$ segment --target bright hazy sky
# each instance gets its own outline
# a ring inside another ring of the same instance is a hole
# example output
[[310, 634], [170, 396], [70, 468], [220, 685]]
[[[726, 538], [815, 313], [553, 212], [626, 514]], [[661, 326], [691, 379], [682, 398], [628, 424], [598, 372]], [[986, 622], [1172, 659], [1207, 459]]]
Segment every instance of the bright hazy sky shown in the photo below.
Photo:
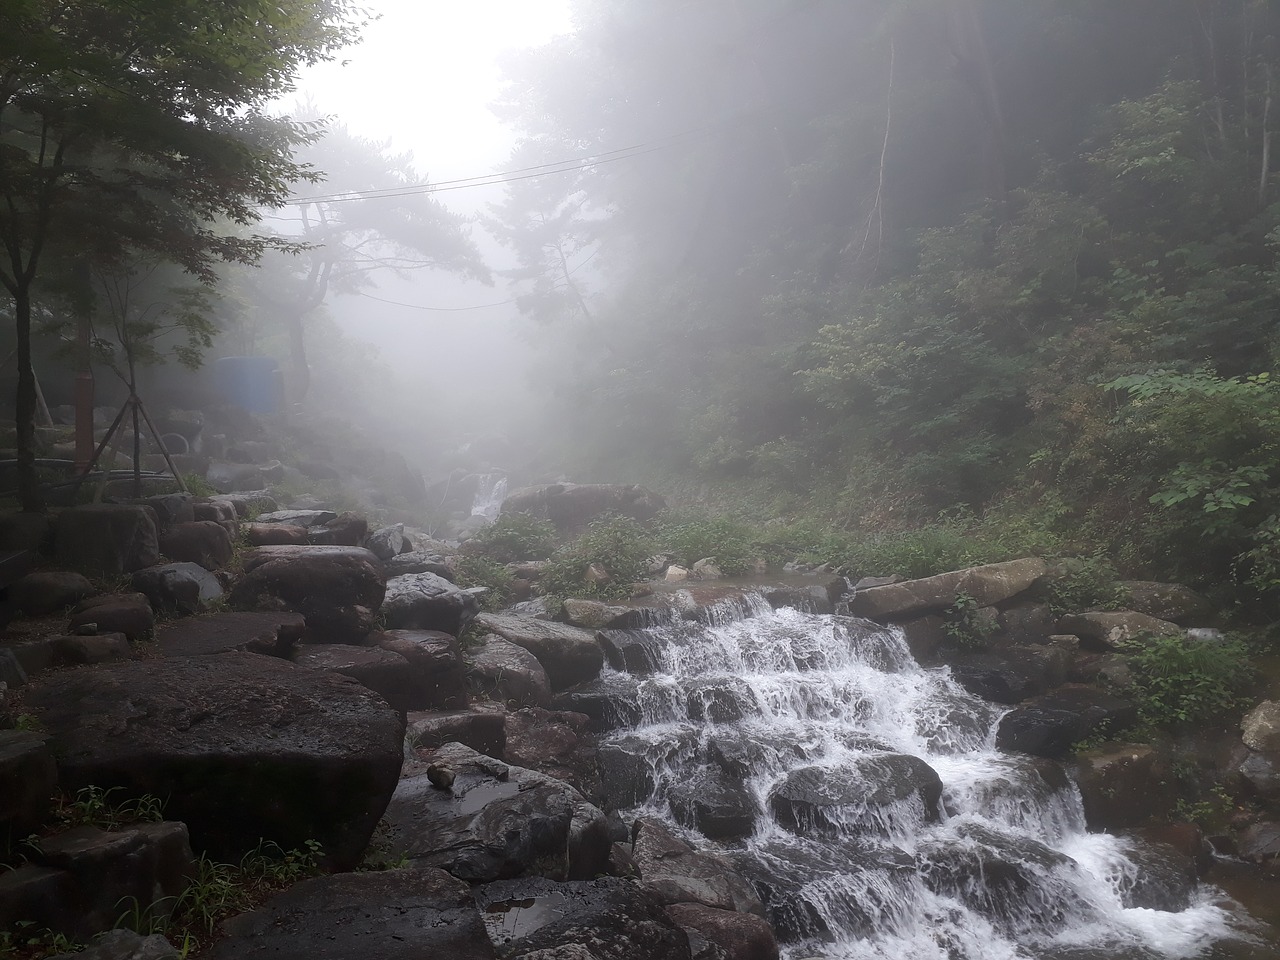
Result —
[[[488, 109], [502, 88], [498, 58], [508, 49], [540, 45], [569, 29], [568, 0], [365, 0], [382, 18], [366, 27], [362, 43], [344, 53], [339, 60], [304, 72], [298, 87], [299, 94], [311, 94], [320, 109], [338, 117], [356, 134], [376, 141], [391, 137], [394, 150], [412, 150], [416, 169], [434, 181], [456, 179], [501, 170], [513, 139]], [[474, 210], [473, 194], [489, 194], [483, 190], [463, 190], [441, 196], [454, 209]]]

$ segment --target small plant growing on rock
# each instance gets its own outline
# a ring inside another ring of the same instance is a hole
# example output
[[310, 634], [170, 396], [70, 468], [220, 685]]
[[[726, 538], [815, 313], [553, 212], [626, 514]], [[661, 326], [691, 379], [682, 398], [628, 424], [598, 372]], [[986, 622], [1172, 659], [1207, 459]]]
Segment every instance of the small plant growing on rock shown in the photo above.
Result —
[[1247, 692], [1254, 676], [1246, 645], [1234, 637], [1217, 642], [1192, 639], [1179, 634], [1143, 634], [1126, 641], [1122, 648], [1135, 675], [1132, 694], [1137, 700], [1141, 720], [1157, 728], [1198, 727], [1219, 723], [1248, 704]]
[[946, 612], [947, 621], [942, 627], [948, 636], [961, 648], [969, 650], [986, 649], [996, 626], [981, 613], [981, 608], [977, 599], [967, 593], [958, 593], [953, 604]]
[[1052, 613], [1056, 616], [1092, 609], [1112, 610], [1121, 608], [1128, 599], [1128, 591], [1118, 582], [1119, 576], [1110, 562], [1099, 554], [1088, 557], [1073, 557], [1060, 560], [1057, 565], [1059, 571], [1049, 580], [1047, 601]]
[[114, 800], [112, 796], [121, 793], [121, 788], [104, 789], [96, 786], [89, 786], [79, 790], [73, 799], [63, 795], [59, 797], [54, 811], [56, 820], [64, 828], [86, 825], [96, 826], [105, 830], [111, 830], [128, 824], [144, 822], [160, 822], [163, 818], [163, 802], [149, 793], [136, 798]]

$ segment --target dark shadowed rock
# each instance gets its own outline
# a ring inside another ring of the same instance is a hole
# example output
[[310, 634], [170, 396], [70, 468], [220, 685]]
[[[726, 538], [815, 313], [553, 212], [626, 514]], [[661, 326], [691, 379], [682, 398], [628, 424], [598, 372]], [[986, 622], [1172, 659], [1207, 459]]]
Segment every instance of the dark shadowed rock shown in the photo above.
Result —
[[695, 774], [684, 782], [673, 785], [668, 789], [668, 798], [674, 817], [681, 823], [714, 840], [735, 840], [745, 838], [753, 832], [756, 818], [760, 813], [754, 798], [741, 781], [727, 776], [716, 766]]
[[942, 611], [953, 605], [958, 594], [972, 597], [979, 607], [991, 606], [1012, 598], [1027, 590], [1046, 573], [1045, 561], [1036, 558], [1027, 558], [1007, 562], [980, 566], [941, 574], [928, 578], [875, 587], [857, 592], [848, 604], [852, 615], [880, 619], [912, 618], [926, 613]]
[[124, 633], [131, 641], [151, 636], [155, 624], [153, 611], [146, 596], [141, 593], [111, 594], [86, 599], [73, 608], [69, 621], [69, 629], [73, 630], [95, 623], [99, 633], [115, 632]]
[[1111, 830], [1142, 825], [1150, 821], [1168, 818], [1173, 813], [1177, 800], [1176, 780], [1171, 758], [1167, 753], [1152, 745], [1115, 743], [1078, 753], [1075, 762], [1075, 771], [1089, 827], [1094, 830]]
[[533, 654], [495, 634], [489, 634], [467, 649], [464, 654], [470, 683], [477, 692], [499, 703], [515, 707], [530, 706], [547, 706], [551, 695], [546, 672]]
[[99, 936], [82, 951], [57, 955], [49, 960], [183, 960], [182, 955], [163, 935], [155, 934], [145, 937], [126, 929], [113, 929]]
[[369, 535], [364, 546], [385, 562], [389, 561], [401, 554], [405, 542], [403, 522], [390, 526], [380, 528]]
[[229, 500], [222, 497], [195, 500], [192, 504], [192, 508], [195, 521], [216, 523], [224, 529], [230, 537], [234, 537], [238, 532], [238, 519], [239, 515], [235, 504]]
[[476, 898], [485, 914], [489, 933], [500, 956], [518, 960], [691, 960], [686, 937], [654, 898], [626, 879], [614, 878], [558, 883], [539, 876], [487, 884], [476, 890]]
[[268, 489], [257, 491], [244, 491], [222, 494], [218, 499], [231, 504], [236, 513], [237, 519], [246, 520], [252, 515], [258, 515], [278, 510], [278, 504]]
[[153, 511], [146, 506], [115, 504], [92, 504], [67, 508], [58, 517], [55, 536], [57, 557], [60, 563], [91, 576], [111, 578], [156, 564], [159, 560], [158, 534]]
[[593, 632], [570, 626], [537, 619], [494, 614], [482, 614], [475, 619], [480, 626], [527, 650], [537, 658], [545, 670], [553, 690], [560, 690], [596, 678], [604, 662], [603, 653]]
[[188, 493], [172, 493], [148, 497], [142, 502], [155, 511], [160, 530], [162, 531], [175, 524], [194, 521], [196, 518], [193, 503], [193, 496]]
[[336, 545], [359, 546], [368, 535], [368, 522], [366, 518], [350, 512], [345, 512], [319, 526], [313, 526], [308, 530], [310, 543], [322, 545]]
[[292, 662], [307, 669], [326, 670], [350, 677], [380, 696], [394, 709], [402, 711], [425, 708], [424, 696], [417, 672], [405, 658], [394, 652], [374, 647], [358, 647], [347, 644], [305, 644], [294, 652]]
[[[770, 792], [769, 803], [780, 824], [802, 835], [829, 836], [884, 832], [892, 819], [931, 822], [938, 820], [942, 784], [938, 774], [924, 761], [914, 756], [898, 754], [882, 754], [855, 758], [839, 766], [811, 766], [794, 769]], [[890, 807], [906, 803], [908, 808], [894, 816]]]
[[1040, 694], [1065, 681], [1069, 657], [1063, 650], [1046, 647], [1013, 647], [985, 653], [962, 653], [948, 656], [946, 660], [954, 676], [970, 693], [993, 702], [1010, 705]]
[[208, 570], [220, 569], [230, 562], [233, 552], [230, 534], [224, 526], [210, 519], [173, 525], [165, 531], [160, 540], [161, 551], [169, 560], [195, 563]]
[[445, 632], [430, 630], [390, 630], [374, 635], [378, 647], [406, 658], [413, 669], [416, 709], [432, 709], [445, 710], [465, 707], [467, 703], [467, 673], [457, 637]]
[[527, 707], [505, 714], [506, 761], [531, 769], [571, 784], [585, 796], [591, 797], [598, 793], [599, 779], [596, 767], [595, 739], [588, 730], [589, 718], [582, 714], [565, 711], [550, 711], [537, 707]]
[[479, 611], [479, 602], [474, 594], [433, 573], [417, 573], [395, 576], [387, 581], [385, 599], [382, 610], [387, 626], [394, 629], [439, 630], [458, 637]]
[[1213, 612], [1213, 606], [1206, 598], [1185, 585], [1146, 581], [1122, 581], [1121, 585], [1127, 593], [1126, 604], [1132, 610], [1159, 620], [1186, 626], [1204, 625]]
[[751, 914], [717, 909], [698, 904], [685, 903], [667, 906], [667, 913], [677, 925], [688, 932], [693, 932], [724, 950], [726, 957], [732, 960], [779, 960], [779, 946], [771, 926], [762, 918]]
[[168, 657], [201, 656], [240, 651], [246, 651], [283, 656], [300, 640], [305, 628], [305, 621], [301, 614], [282, 612], [231, 612], [187, 619], [162, 626], [156, 633], [157, 647], [162, 655]]
[[96, 594], [97, 590], [89, 580], [81, 574], [68, 571], [38, 571], [26, 575], [11, 585], [9, 597], [20, 612], [29, 616], [42, 616], [60, 611]]
[[517, 489], [508, 494], [502, 505], [502, 512], [507, 515], [521, 513], [550, 520], [561, 534], [580, 532], [593, 520], [608, 514], [629, 517], [642, 521], [652, 520], [666, 505], [662, 497], [640, 486], [617, 484], [548, 484]]
[[124, 798], [148, 793], [166, 799], [166, 813], [188, 825], [194, 847], [218, 859], [235, 861], [264, 837], [288, 849], [319, 840], [332, 864], [348, 868], [357, 863], [398, 779], [402, 759], [403, 721], [382, 699], [347, 677], [299, 668], [278, 659], [246, 653], [140, 661], [50, 675], [27, 687], [26, 705], [49, 732], [50, 744], [59, 758], [60, 785], [71, 792], [85, 786], [121, 787]]
[[433, 766], [446, 770], [453, 776], [447, 789], [438, 788], [429, 774], [401, 780], [385, 815], [392, 828], [391, 851], [421, 865], [439, 866], [463, 880], [484, 881], [519, 875], [539, 864], [539, 871], [560, 877], [578, 878], [594, 876], [606, 869], [610, 841], [604, 815], [571, 786], [537, 772], [491, 759], [455, 742], [441, 747], [427, 761]]
[[1137, 719], [1137, 708], [1130, 702], [1091, 687], [1073, 684], [1065, 686], [1016, 708], [1001, 719], [997, 735], [997, 746], [1003, 750], [1022, 752], [1055, 759], [1066, 755], [1074, 744], [1102, 730], [1112, 734], [1122, 731]]
[[359, 643], [368, 633], [385, 594], [385, 582], [380, 560], [363, 548], [338, 546], [271, 546], [254, 549], [245, 557], [245, 577], [232, 589], [231, 600], [237, 606], [261, 609], [289, 609], [303, 614], [310, 634], [318, 641]]
[[43, 734], [0, 729], [0, 851], [6, 850], [10, 842], [23, 838], [40, 826], [49, 816], [53, 791], [57, 781], [57, 771], [53, 755]]
[[491, 960], [495, 956], [469, 887], [442, 871], [428, 868], [342, 874], [305, 880], [252, 911], [223, 922], [220, 931], [223, 935], [210, 954], [212, 960], [243, 960], [268, 957], [277, 960], [349, 960], [358, 956], [374, 960]]
[[676, 837], [660, 822], [648, 819], [636, 820], [636, 837], [633, 850], [635, 862], [641, 873], [641, 886], [665, 904], [696, 903], [715, 908], [763, 915], [763, 905], [751, 886], [727, 861], [708, 853], [697, 851]]
[[136, 572], [132, 579], [132, 588], [147, 597], [154, 609], [179, 614], [191, 614], [200, 612], [221, 598], [224, 592], [221, 584], [215, 576], [199, 564], [188, 562], [176, 562], [147, 568]]
[[659, 647], [653, 637], [643, 630], [620, 630], [611, 629], [598, 632], [597, 639], [610, 666], [617, 670], [637, 676], [648, 676], [656, 671], [659, 663]]
[[408, 715], [407, 738], [417, 749], [432, 752], [450, 741], [461, 743], [479, 753], [496, 758], [505, 759], [505, 711], [492, 705], [477, 705], [464, 710], [415, 712]]
[[278, 545], [305, 545], [309, 543], [307, 527], [292, 524], [251, 522], [244, 525], [242, 531], [248, 543], [254, 547]]
[[423, 551], [412, 551], [407, 553], [399, 554], [387, 563], [387, 571], [390, 578], [413, 573], [432, 573], [452, 582], [455, 576], [455, 572], [449, 558], [433, 552]]

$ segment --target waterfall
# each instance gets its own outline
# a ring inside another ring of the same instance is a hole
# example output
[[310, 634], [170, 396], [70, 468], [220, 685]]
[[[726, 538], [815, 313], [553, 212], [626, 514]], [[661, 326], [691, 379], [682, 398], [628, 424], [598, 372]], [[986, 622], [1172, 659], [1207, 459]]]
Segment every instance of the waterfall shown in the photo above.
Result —
[[499, 472], [490, 472], [479, 475], [476, 490], [471, 508], [471, 516], [481, 516], [491, 522], [498, 518], [508, 487], [507, 477]]
[[635, 676], [606, 670], [599, 687], [609, 692], [618, 726], [601, 740], [601, 759], [623, 757], [640, 771], [628, 814], [662, 819], [694, 845], [719, 852], [756, 886], [789, 960], [1127, 960], [1254, 955], [1247, 914], [1218, 890], [1158, 871], [1159, 858], [1134, 839], [1087, 832], [1079, 791], [1056, 762], [996, 751], [994, 734], [1004, 709], [971, 696], [942, 668], [921, 668], [898, 631], [853, 618], [772, 609], [760, 602], [742, 619], [711, 617], [709, 623], [676, 622], [630, 633], [648, 651]]

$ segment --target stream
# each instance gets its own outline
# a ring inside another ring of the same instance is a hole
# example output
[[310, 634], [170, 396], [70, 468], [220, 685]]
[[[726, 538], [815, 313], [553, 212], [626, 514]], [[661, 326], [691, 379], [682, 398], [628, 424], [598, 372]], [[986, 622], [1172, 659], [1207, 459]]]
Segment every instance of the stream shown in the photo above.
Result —
[[1078, 790], [1058, 763], [997, 752], [993, 741], [1003, 709], [969, 695], [943, 668], [924, 668], [914, 660], [899, 632], [866, 621], [779, 609], [755, 599], [743, 609], [725, 605], [705, 623], [677, 622], [626, 633], [628, 641], [646, 652], [636, 676], [607, 671], [603, 681], [624, 690], [628, 708], [603, 743], [642, 758], [649, 770], [644, 793], [627, 815], [660, 818], [696, 846], [726, 855], [760, 893], [788, 960], [1150, 960], [1202, 957], [1259, 959], [1280, 956], [1273, 932], [1217, 887], [1195, 883], [1169, 852], [1131, 838], [1088, 832]]

